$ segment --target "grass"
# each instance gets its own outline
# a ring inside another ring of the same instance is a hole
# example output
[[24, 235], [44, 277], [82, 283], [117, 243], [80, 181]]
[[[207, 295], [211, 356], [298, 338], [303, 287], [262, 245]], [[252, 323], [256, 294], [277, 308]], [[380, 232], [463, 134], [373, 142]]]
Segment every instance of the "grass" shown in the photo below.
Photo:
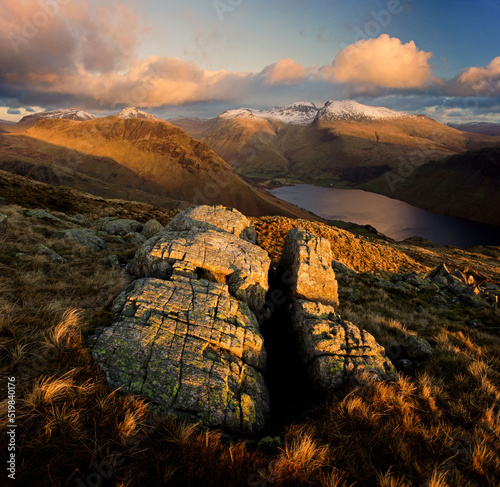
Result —
[[[500, 324], [499, 310], [433, 306], [427, 294], [406, 296], [374, 286], [375, 275], [387, 277], [392, 271], [413, 270], [424, 274], [437, 257], [438, 250], [417, 249], [385, 243], [359, 239], [342, 230], [316, 224], [264, 218], [255, 222], [261, 243], [277, 259], [284, 234], [292, 224], [306, 225], [331, 240], [337, 260], [364, 272], [339, 283], [342, 316], [368, 331], [385, 347], [397, 346], [409, 333], [429, 340], [435, 352], [412, 373], [400, 373], [395, 381], [375, 382], [361, 375], [355, 384], [325, 399], [293, 422], [268, 433], [281, 439], [272, 447], [258, 446], [259, 439], [236, 438], [151, 412], [144, 399], [109, 390], [103, 373], [94, 363], [84, 337], [99, 324], [111, 321], [110, 304], [129, 281], [121, 271], [102, 263], [109, 252], [128, 258], [136, 248], [132, 244], [122, 245], [108, 241], [108, 251], [94, 254], [62, 240], [52, 239], [55, 224], [25, 217], [22, 207], [10, 206], [1, 208], [9, 217], [8, 232], [0, 241], [0, 368], [2, 377], [16, 377], [17, 474], [19, 485], [94, 485], [100, 478], [105, 486], [282, 486], [479, 487], [498, 484], [500, 472], [500, 336], [492, 326]], [[41, 241], [68, 260], [67, 264], [53, 262], [35, 251]], [[0, 394], [1, 434], [6, 431], [7, 388], [4, 380]], [[465, 258], [473, 271], [480, 256]], [[490, 277], [495, 275], [494, 257], [488, 266]], [[486, 326], [470, 327], [469, 320], [479, 320]]]

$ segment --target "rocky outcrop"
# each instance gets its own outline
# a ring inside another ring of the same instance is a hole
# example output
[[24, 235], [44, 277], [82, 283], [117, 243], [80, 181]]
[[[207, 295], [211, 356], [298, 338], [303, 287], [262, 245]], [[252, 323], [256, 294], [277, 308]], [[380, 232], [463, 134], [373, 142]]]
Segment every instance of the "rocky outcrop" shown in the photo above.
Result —
[[296, 338], [300, 355], [308, 370], [311, 379], [315, 388], [323, 392], [329, 392], [339, 388], [356, 373], [365, 372], [377, 379], [386, 379], [394, 376], [396, 372], [391, 362], [385, 354], [384, 348], [377, 343], [372, 335], [358, 328], [350, 322], [342, 320], [333, 307], [319, 303], [298, 300], [293, 304], [292, 317], [292, 328]]
[[[146, 276], [135, 281], [114, 301], [113, 310], [116, 320], [111, 326], [100, 328], [91, 339], [92, 353], [105, 372], [110, 385], [131, 393], [143, 395], [162, 411], [238, 434], [255, 434], [265, 429], [270, 416], [268, 391], [261, 373], [266, 369], [267, 357], [257, 319], [251, 310], [261, 307], [268, 287], [267, 274], [270, 262], [267, 253], [255, 245], [223, 230], [216, 231], [210, 225], [204, 230], [196, 223], [189, 229], [189, 213], [180, 218], [186, 230], [166, 230], [150, 239], [137, 253], [131, 270], [138, 276]], [[219, 208], [214, 226], [222, 216]], [[229, 220], [232, 212], [225, 209]]]
[[291, 327], [300, 356], [315, 389], [323, 393], [333, 392], [353, 377], [354, 373], [364, 372], [377, 379], [384, 379], [394, 376], [395, 372], [394, 366], [385, 354], [384, 348], [377, 343], [372, 335], [360, 329], [350, 322], [342, 320], [335, 310], [338, 305], [338, 286], [332, 266], [332, 256], [329, 242], [301, 229], [292, 229], [287, 235], [277, 270], [279, 281], [285, 284], [292, 300]]
[[258, 331], [256, 319], [245, 304], [230, 296], [226, 285], [174, 275], [171, 281], [150, 278], [137, 280], [115, 300], [113, 311], [117, 318], [113, 325], [101, 330], [93, 346], [93, 355], [106, 372], [110, 385], [134, 394], [141, 394], [158, 404], [164, 412], [174, 412], [179, 416], [238, 433], [251, 434], [264, 428], [269, 415], [269, 402], [267, 390], [260, 371], [266, 367], [266, 356], [262, 337]]
[[319, 237], [302, 229], [298, 228], [289, 231], [286, 237], [281, 258], [278, 267], [277, 272], [283, 282], [287, 284], [292, 299], [304, 299], [338, 307], [338, 286], [332, 266], [332, 256], [330, 243], [327, 239]]
[[138, 277], [156, 277], [168, 280], [172, 273], [172, 266], [179, 261], [187, 262], [193, 266], [200, 277], [205, 277], [211, 280], [227, 284], [232, 295], [248, 304], [253, 311], [260, 311], [265, 301], [265, 295], [268, 289], [268, 273], [270, 262], [267, 252], [261, 248], [232, 234], [213, 230], [201, 231], [197, 227], [193, 230], [181, 231], [172, 231], [166, 230], [151, 239], [138, 251], [131, 267], [131, 272]]
[[251, 225], [250, 221], [242, 214], [238, 210], [221, 206], [196, 206], [180, 213], [170, 221], [166, 228], [168, 230], [182, 231], [187, 230], [196, 230], [205, 231], [209, 229], [218, 231], [222, 231], [233, 234], [252, 243], [257, 243], [257, 238], [255, 230]]

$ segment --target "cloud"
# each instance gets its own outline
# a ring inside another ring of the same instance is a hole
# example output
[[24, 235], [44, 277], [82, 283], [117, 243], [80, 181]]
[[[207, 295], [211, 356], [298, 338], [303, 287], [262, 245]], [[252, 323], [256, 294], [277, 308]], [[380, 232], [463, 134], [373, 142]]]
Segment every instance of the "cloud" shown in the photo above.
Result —
[[33, 79], [43, 80], [46, 84], [52, 82], [54, 72], [58, 75], [76, 73], [79, 67], [97, 73], [109, 72], [127, 68], [135, 58], [135, 50], [145, 31], [134, 13], [127, 7], [114, 2], [106, 7], [91, 0], [72, 2], [65, 0], [3, 0], [0, 9], [0, 30], [3, 34], [0, 39], [0, 79], [12, 83], [18, 83]]
[[471, 67], [462, 71], [460, 75], [449, 83], [448, 88], [448, 93], [460, 96], [477, 96], [481, 97], [488, 96], [496, 96], [500, 95], [500, 56], [495, 58], [485, 67]]
[[7, 112], [8, 114], [13, 115], [19, 115], [21, 114], [21, 110], [17, 109], [9, 108]]
[[301, 64], [292, 60], [291, 58], [285, 58], [273, 64], [268, 66], [262, 70], [261, 75], [266, 85], [291, 85], [303, 82], [307, 76], [306, 72]]
[[425, 89], [433, 79], [431, 68], [428, 61], [432, 57], [432, 53], [419, 50], [413, 41], [404, 44], [400, 39], [392, 38], [384, 33], [380, 37], [359, 41], [346, 47], [339, 52], [332, 64], [321, 68], [319, 74], [322, 79], [331, 83], [340, 84], [349, 84], [357, 91], [361, 93], [370, 91], [378, 87], [396, 89]]

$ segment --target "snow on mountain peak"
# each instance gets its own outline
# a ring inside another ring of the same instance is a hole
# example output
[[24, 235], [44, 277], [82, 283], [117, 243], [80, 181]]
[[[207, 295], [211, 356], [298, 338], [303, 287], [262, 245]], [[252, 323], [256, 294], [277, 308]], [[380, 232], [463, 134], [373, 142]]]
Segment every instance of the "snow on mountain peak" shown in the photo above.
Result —
[[237, 117], [246, 117], [250, 118], [254, 117], [274, 120], [289, 124], [302, 125], [307, 125], [311, 123], [317, 115], [318, 109], [313, 103], [307, 102], [296, 102], [289, 105], [278, 106], [263, 110], [252, 109], [248, 108], [241, 108], [227, 111], [218, 117], [224, 119], [229, 119]]
[[224, 119], [229, 119], [237, 117], [243, 117], [250, 118], [254, 117], [278, 121], [289, 124], [300, 125], [309, 125], [315, 120], [349, 120], [358, 121], [392, 119], [415, 116], [381, 107], [375, 107], [363, 105], [352, 100], [344, 100], [342, 101], [330, 100], [320, 109], [310, 102], [297, 102], [287, 105], [279, 106], [263, 110], [247, 108], [241, 108], [227, 111], [218, 117]]
[[152, 121], [162, 121], [157, 117], [140, 110], [135, 107], [129, 107], [122, 110], [117, 116], [118, 118], [125, 119], [140, 119]]
[[394, 111], [384, 107], [376, 107], [364, 105], [361, 104], [352, 100], [342, 100], [344, 101], [329, 100], [322, 109], [319, 110], [317, 118], [325, 120], [374, 120], [393, 119], [405, 117], [410, 117], [412, 116], [402, 112]]
[[67, 109], [61, 109], [52, 111], [44, 112], [40, 112], [25, 116], [21, 119], [19, 123], [34, 122], [47, 119], [66, 119], [78, 121], [84, 121], [96, 119], [94, 115], [75, 108], [71, 108]]

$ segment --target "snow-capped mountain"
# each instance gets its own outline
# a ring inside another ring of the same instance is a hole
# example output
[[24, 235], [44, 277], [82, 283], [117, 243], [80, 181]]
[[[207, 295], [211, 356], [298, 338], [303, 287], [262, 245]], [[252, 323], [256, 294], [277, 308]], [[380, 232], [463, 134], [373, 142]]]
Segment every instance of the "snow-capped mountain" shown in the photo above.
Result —
[[125, 119], [139, 119], [153, 121], [160, 121], [162, 120], [153, 115], [149, 114], [134, 107], [130, 107], [123, 109], [120, 113], [116, 115], [118, 118]]
[[243, 108], [225, 111], [224, 113], [218, 117], [224, 119], [229, 119], [237, 117], [255, 117], [276, 120], [284, 123], [298, 125], [309, 125], [315, 118], [318, 112], [318, 108], [313, 103], [305, 102], [298, 102], [288, 105], [278, 106], [264, 110], [260, 110], [247, 108]]
[[331, 100], [326, 103], [324, 107], [319, 110], [317, 116], [317, 120], [348, 120], [365, 121], [372, 120], [395, 119], [406, 117], [415, 117], [414, 115], [410, 115], [403, 112], [394, 111], [384, 107], [376, 107], [364, 105], [351, 100], [335, 101], [337, 100]]
[[241, 108], [227, 111], [218, 117], [224, 119], [229, 119], [237, 117], [256, 117], [280, 121], [284, 123], [296, 125], [308, 125], [317, 120], [346, 120], [361, 121], [391, 119], [406, 117], [415, 117], [406, 113], [394, 111], [383, 107], [374, 107], [361, 104], [351, 100], [335, 101], [337, 100], [330, 100], [325, 104], [323, 108], [317, 108], [313, 103], [307, 102], [298, 102], [287, 105], [279, 106], [263, 110], [259, 110], [248, 108]]
[[25, 116], [21, 119], [19, 123], [37, 122], [41, 120], [50, 119], [66, 119], [78, 121], [86, 121], [96, 119], [94, 115], [84, 111], [78, 109], [72, 108], [67, 109], [61, 109], [53, 111], [44, 112], [40, 112]]

